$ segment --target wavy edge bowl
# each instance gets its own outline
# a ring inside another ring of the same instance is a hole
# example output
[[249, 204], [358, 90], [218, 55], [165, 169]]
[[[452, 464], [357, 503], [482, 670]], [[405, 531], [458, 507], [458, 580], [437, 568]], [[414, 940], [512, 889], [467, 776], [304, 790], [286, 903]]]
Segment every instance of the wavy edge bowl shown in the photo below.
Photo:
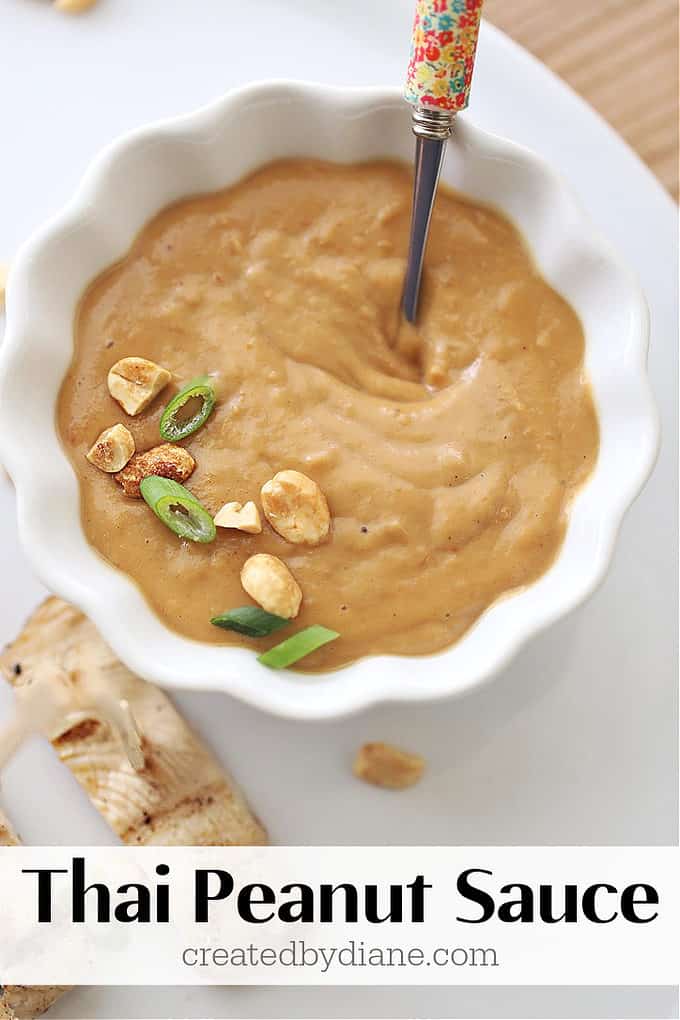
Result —
[[466, 115], [460, 116], [445, 161], [443, 180], [475, 199], [495, 204], [514, 221], [526, 238], [540, 271], [580, 314], [586, 337], [586, 362], [600, 421], [600, 450], [596, 468], [572, 504], [564, 543], [552, 567], [536, 582], [493, 603], [456, 645], [432, 655], [412, 657], [378, 655], [327, 674], [305, 675], [262, 667], [251, 650], [201, 644], [172, 632], [160, 622], [134, 583], [99, 556], [88, 544], [81, 526], [78, 484], [55, 430], [55, 409], [59, 388], [71, 358], [74, 313], [85, 286], [105, 267], [122, 257], [145, 222], [166, 205], [184, 196], [226, 187], [259, 165], [283, 156], [314, 156], [346, 163], [381, 157], [412, 160], [409, 111], [396, 88], [336, 88], [312, 83], [276, 81], [247, 85], [197, 111], [130, 132], [106, 148], [90, 166], [71, 202], [23, 245], [11, 269], [7, 287], [5, 340], [0, 349], [0, 455], [16, 485], [20, 538], [33, 569], [47, 587], [87, 613], [115, 652], [137, 674], [171, 688], [225, 691], [257, 707], [295, 719], [333, 718], [384, 701], [423, 701], [466, 692], [499, 672], [528, 639], [584, 601], [604, 578], [623, 517], [652, 470], [659, 442], [658, 420], [646, 374], [649, 312], [637, 281], [612, 248], [597, 233], [557, 173], [529, 150], [476, 128]]

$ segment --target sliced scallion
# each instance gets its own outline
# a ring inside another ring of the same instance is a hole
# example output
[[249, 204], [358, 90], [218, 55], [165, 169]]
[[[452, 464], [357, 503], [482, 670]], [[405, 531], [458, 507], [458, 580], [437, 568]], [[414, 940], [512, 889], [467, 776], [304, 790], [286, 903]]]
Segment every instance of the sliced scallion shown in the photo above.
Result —
[[290, 623], [288, 619], [267, 612], [259, 607], [251, 606], [243, 606], [228, 611], [211, 619], [212, 624], [221, 628], [231, 630], [252, 637], [262, 637], [268, 635]]
[[143, 478], [140, 484], [140, 492], [145, 501], [164, 524], [179, 537], [202, 543], [212, 542], [216, 535], [216, 528], [211, 516], [196, 498], [183, 486], [173, 480], [153, 475]]
[[258, 656], [258, 662], [275, 669], [287, 668], [324, 645], [338, 638], [340, 635], [336, 632], [320, 625], [313, 625], [302, 630]]
[[206, 422], [214, 407], [216, 396], [210, 377], [204, 376], [195, 379], [186, 385], [168, 404], [160, 419], [160, 436], [167, 441], [175, 442], [186, 438], [194, 433]]

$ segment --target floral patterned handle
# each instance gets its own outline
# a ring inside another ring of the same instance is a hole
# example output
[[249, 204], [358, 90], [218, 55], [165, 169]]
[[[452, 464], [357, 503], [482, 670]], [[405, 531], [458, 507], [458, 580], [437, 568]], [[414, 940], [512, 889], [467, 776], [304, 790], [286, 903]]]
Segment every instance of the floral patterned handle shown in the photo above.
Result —
[[482, 0], [416, 0], [416, 7], [410, 57], [404, 94], [407, 101], [415, 106], [433, 108], [453, 114], [468, 106], [482, 5]]

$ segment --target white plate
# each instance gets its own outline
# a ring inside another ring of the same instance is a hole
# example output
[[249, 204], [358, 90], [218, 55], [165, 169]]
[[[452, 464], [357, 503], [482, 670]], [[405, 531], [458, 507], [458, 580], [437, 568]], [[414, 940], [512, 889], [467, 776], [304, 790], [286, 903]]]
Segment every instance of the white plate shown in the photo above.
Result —
[[[638, 271], [652, 309], [651, 375], [666, 437], [654, 476], [626, 520], [608, 582], [584, 608], [533, 642], [494, 686], [462, 701], [417, 707], [385, 707], [339, 723], [312, 726], [270, 718], [219, 695], [181, 695], [180, 705], [234, 770], [278, 842], [379, 843], [407, 842], [415, 825], [422, 843], [662, 843], [676, 840], [675, 533], [674, 523], [676, 296], [677, 265], [674, 205], [626, 147], [564, 87], [503, 37], [486, 28], [481, 43], [472, 107], [479, 126], [517, 139], [560, 167], [595, 222]], [[13, 101], [3, 105], [3, 214], [0, 218], [0, 260], [8, 258], [26, 235], [70, 197], [88, 161], [111, 137], [140, 123], [194, 108], [233, 85], [265, 76], [296, 76], [347, 84], [401, 81], [412, 15], [410, 0], [343, 0], [341, 5], [312, 0], [265, 0], [228, 17], [222, 0], [179, 5], [162, 0], [106, 0], [88, 17], [69, 19], [38, 3], [12, 3], [0, 0], [4, 15], [0, 44], [0, 86]], [[515, 990], [263, 989], [110, 990], [73, 992], [53, 1010], [54, 1017], [357, 1016], [550, 1016], [676, 1016], [674, 991]], [[37, 743], [22, 752], [3, 778], [3, 802], [28, 842], [105, 842], [111, 837], [66, 772], [53, 767], [50, 749]], [[358, 742], [369, 738], [391, 739], [425, 752], [431, 767], [425, 783], [404, 795], [388, 796], [352, 781], [347, 765]], [[0, 547], [3, 582], [0, 640], [9, 640], [41, 594], [17, 551], [10, 486], [0, 485], [4, 526]]]

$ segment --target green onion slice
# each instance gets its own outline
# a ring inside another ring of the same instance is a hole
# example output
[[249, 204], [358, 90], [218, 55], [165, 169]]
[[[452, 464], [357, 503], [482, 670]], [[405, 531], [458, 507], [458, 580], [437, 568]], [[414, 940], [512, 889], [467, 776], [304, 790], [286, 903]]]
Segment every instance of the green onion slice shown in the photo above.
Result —
[[261, 637], [266, 636], [289, 624], [291, 620], [267, 612], [259, 607], [251, 606], [243, 606], [228, 611], [210, 620], [212, 624], [221, 628], [234, 631], [252, 637]]
[[169, 402], [162, 415], [160, 422], [160, 436], [167, 441], [175, 442], [186, 438], [194, 433], [206, 422], [214, 407], [216, 398], [210, 377], [204, 376], [195, 379], [189, 383]]
[[195, 497], [184, 486], [172, 480], [151, 474], [142, 480], [140, 486], [141, 495], [161, 521], [179, 537], [202, 543], [212, 542], [216, 536], [216, 529], [212, 517]]
[[271, 668], [277, 669], [286, 668], [328, 643], [341, 636], [336, 632], [320, 625], [314, 625], [304, 629], [258, 656], [258, 661]]

